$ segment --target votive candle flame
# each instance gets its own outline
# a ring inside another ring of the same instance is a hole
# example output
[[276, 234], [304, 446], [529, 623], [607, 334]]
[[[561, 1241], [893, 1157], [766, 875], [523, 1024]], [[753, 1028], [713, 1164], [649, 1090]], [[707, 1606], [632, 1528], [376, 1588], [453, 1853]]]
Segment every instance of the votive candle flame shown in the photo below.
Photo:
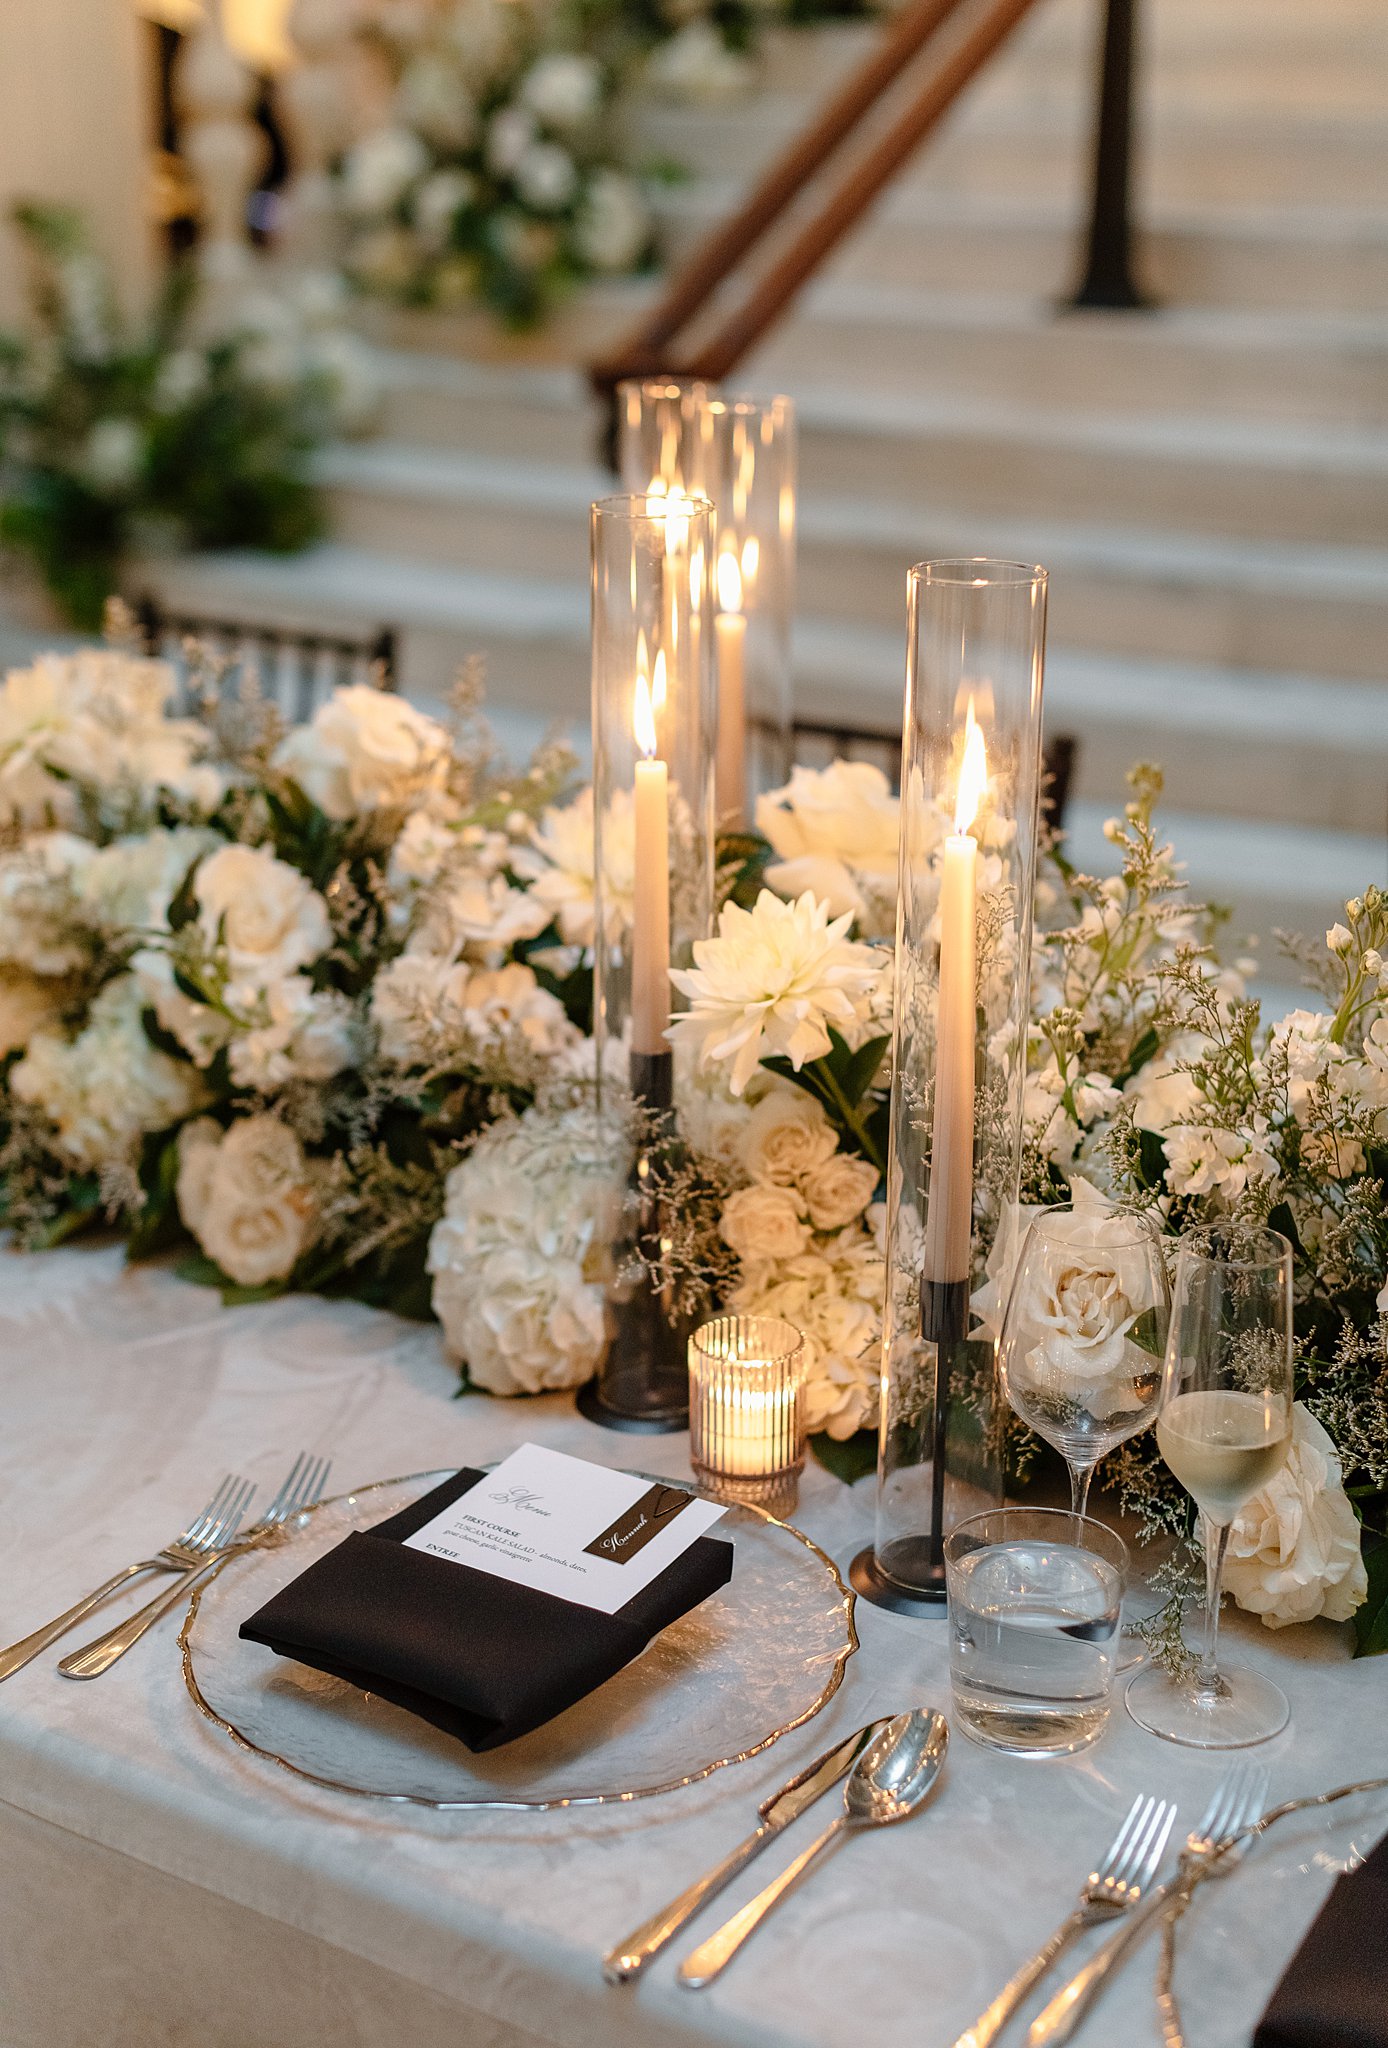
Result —
[[769, 1504], [771, 1500], [793, 1502], [796, 1478], [803, 1464], [805, 1449], [804, 1398], [806, 1359], [800, 1332], [780, 1318], [727, 1316], [714, 1319], [697, 1330], [689, 1342], [691, 1458], [695, 1473], [715, 1495]]

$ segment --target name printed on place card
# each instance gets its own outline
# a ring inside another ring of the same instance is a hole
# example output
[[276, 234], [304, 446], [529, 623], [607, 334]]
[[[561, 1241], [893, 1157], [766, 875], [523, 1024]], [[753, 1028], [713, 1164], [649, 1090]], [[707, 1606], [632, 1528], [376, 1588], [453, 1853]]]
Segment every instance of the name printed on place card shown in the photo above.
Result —
[[405, 1545], [611, 1615], [620, 1609], [715, 1523], [724, 1510], [677, 1487], [653, 1482], [526, 1443], [425, 1526], [404, 1540]]

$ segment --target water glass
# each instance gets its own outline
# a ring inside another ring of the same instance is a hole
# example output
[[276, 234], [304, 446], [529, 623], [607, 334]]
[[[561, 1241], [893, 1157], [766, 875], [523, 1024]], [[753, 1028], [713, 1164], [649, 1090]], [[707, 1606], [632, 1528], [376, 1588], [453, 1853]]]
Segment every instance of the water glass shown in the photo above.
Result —
[[1114, 1532], [1088, 1517], [1051, 1509], [1000, 1508], [963, 1521], [944, 1541], [952, 1681], [957, 1716], [967, 1735], [987, 1746], [1028, 1757], [1070, 1754], [1096, 1741], [1106, 1725], [1119, 1643], [1128, 1552]]

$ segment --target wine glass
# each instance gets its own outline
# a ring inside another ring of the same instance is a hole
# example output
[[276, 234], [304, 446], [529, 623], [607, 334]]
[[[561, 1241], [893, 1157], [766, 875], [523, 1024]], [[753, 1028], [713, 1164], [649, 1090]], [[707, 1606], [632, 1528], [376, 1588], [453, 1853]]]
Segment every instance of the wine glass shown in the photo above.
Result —
[[1225, 1224], [1191, 1232], [1181, 1240], [1157, 1431], [1164, 1461], [1193, 1498], [1203, 1517], [1208, 1600], [1202, 1653], [1194, 1676], [1182, 1681], [1153, 1665], [1133, 1679], [1125, 1696], [1128, 1710], [1139, 1725], [1166, 1739], [1201, 1748], [1233, 1748], [1261, 1742], [1278, 1733], [1290, 1717], [1287, 1700], [1278, 1687], [1256, 1671], [1219, 1669], [1217, 1654], [1222, 1571], [1231, 1525], [1246, 1502], [1278, 1471], [1288, 1453], [1292, 1424], [1292, 1250], [1287, 1238], [1272, 1230]]
[[1112, 1210], [1095, 1201], [1074, 1207], [1045, 1210], [1031, 1222], [1014, 1276], [998, 1344], [998, 1364], [1003, 1387], [1015, 1413], [1064, 1457], [1070, 1476], [1072, 1513], [1084, 1515], [1093, 1468], [1109, 1450], [1146, 1427], [1157, 1413], [1170, 1310], [1170, 1292], [1160, 1230], [1151, 1216]]

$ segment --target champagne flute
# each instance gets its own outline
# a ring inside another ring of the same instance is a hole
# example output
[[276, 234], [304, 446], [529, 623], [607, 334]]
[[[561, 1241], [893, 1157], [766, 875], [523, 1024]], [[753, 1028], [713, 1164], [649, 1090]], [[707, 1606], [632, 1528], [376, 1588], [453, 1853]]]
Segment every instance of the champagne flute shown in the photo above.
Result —
[[1292, 1250], [1287, 1238], [1274, 1231], [1228, 1223], [1189, 1233], [1181, 1240], [1157, 1431], [1158, 1444], [1168, 1466], [1193, 1498], [1203, 1517], [1208, 1599], [1202, 1652], [1195, 1676], [1182, 1682], [1153, 1665], [1133, 1679], [1126, 1694], [1127, 1709], [1138, 1724], [1167, 1740], [1202, 1748], [1235, 1748], [1261, 1742], [1281, 1731], [1289, 1717], [1288, 1701], [1277, 1686], [1257, 1672], [1218, 1666], [1218, 1630], [1222, 1572], [1231, 1526], [1243, 1506], [1280, 1469], [1290, 1445], [1292, 1421]]
[[1072, 1513], [1084, 1516], [1094, 1467], [1106, 1453], [1150, 1424], [1158, 1410], [1171, 1295], [1159, 1228], [1150, 1216], [1113, 1210], [1096, 1200], [1075, 1207], [1045, 1210], [1031, 1222], [1017, 1265], [997, 1348], [1002, 1385], [1016, 1414], [1064, 1457], [1070, 1477]]

